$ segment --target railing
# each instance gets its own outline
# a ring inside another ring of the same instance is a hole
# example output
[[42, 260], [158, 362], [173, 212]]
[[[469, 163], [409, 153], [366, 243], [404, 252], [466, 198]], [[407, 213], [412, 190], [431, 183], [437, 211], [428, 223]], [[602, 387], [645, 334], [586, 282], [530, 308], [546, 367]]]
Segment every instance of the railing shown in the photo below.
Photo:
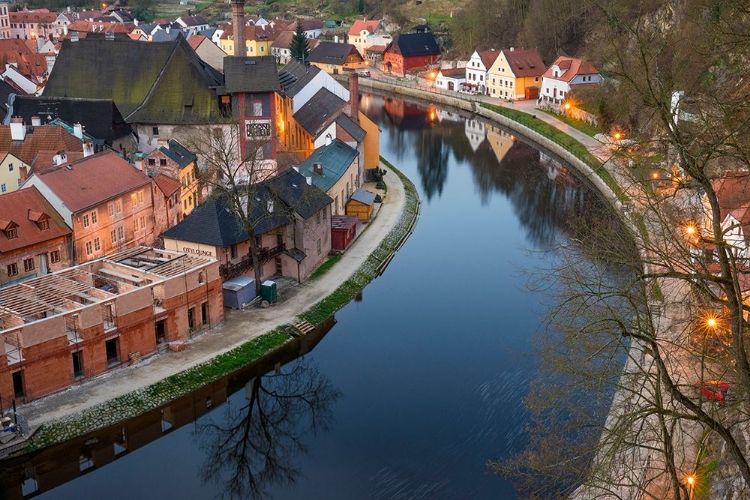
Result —
[[[229, 279], [239, 275], [253, 267], [251, 256], [248, 256], [238, 263], [231, 263], [220, 265], [220, 275], [224, 280]], [[285, 249], [285, 244], [280, 245], [275, 247], [259, 249], [258, 254], [259, 263], [261, 264], [278, 255]]]

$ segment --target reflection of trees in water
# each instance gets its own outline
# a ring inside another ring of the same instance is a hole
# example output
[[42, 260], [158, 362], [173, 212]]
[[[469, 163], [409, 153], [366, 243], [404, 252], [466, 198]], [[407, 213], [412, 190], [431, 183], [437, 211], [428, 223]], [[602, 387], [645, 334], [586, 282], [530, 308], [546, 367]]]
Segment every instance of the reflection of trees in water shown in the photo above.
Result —
[[302, 437], [312, 432], [329, 430], [333, 420], [332, 405], [342, 395], [332, 384], [329, 378], [321, 373], [306, 357], [282, 369], [280, 373], [256, 378], [249, 382], [246, 391], [247, 402], [239, 408], [229, 403], [225, 407], [224, 417], [217, 420], [210, 415], [197, 427], [196, 432], [207, 455], [202, 471], [204, 482], [213, 481], [224, 486], [222, 498], [264, 498], [269, 487], [291, 484], [299, 477], [300, 471], [294, 459], [308, 451]]
[[431, 128], [415, 134], [415, 145], [417, 153], [417, 168], [420, 175], [422, 186], [428, 201], [436, 194], [441, 195], [447, 178], [448, 170], [448, 162], [450, 151], [449, 147], [444, 144], [443, 135]]

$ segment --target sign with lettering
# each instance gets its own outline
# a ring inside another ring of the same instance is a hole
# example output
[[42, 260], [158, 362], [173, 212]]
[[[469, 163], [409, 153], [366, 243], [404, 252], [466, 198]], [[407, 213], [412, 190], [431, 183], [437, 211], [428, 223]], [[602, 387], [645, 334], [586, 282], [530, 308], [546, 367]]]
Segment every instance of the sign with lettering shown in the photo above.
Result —
[[253, 140], [267, 140], [271, 138], [271, 121], [267, 119], [261, 120], [246, 120], [246, 138]]
[[188, 247], [183, 247], [182, 252], [187, 253], [204, 256], [213, 257], [214, 257], [214, 252], [209, 250], [204, 250], [196, 249]]

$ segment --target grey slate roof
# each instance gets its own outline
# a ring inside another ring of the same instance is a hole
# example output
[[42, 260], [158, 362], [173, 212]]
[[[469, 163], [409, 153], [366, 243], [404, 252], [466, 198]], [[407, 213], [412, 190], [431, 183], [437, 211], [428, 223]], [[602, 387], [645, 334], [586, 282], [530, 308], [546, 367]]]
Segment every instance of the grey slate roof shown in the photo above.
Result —
[[224, 61], [225, 89], [227, 93], [274, 92], [280, 90], [279, 77], [274, 56], [246, 57], [225, 56]]
[[[307, 219], [331, 203], [332, 199], [319, 189], [306, 183], [306, 179], [296, 171], [291, 169], [256, 185], [250, 189], [250, 194], [260, 201], [253, 205], [251, 218], [254, 222], [254, 235], [259, 235], [293, 222], [295, 213], [299, 214], [303, 219]], [[221, 247], [227, 247], [247, 240], [248, 236], [239, 220], [229, 210], [226, 198], [211, 198], [193, 210], [183, 221], [162, 233], [163, 237]], [[267, 203], [270, 199], [274, 201], [274, 213], [267, 212]]]
[[[300, 174], [306, 177], [311, 177], [313, 185], [326, 192], [338, 182], [358, 156], [358, 152], [342, 141], [338, 139], [334, 139], [331, 144], [317, 148], [312, 154], [298, 166]], [[323, 171], [322, 175], [314, 172], [314, 163], [321, 163]]]
[[440, 50], [436, 40], [432, 33], [412, 33], [400, 34], [395, 37], [391, 43], [391, 46], [397, 46], [402, 56], [407, 57], [433, 55], [440, 55]]
[[70, 124], [79, 123], [83, 125], [87, 134], [111, 146], [114, 140], [132, 134], [132, 128], [124, 119], [113, 100], [109, 99], [95, 99], [60, 97], [50, 97], [45, 95], [36, 97], [32, 96], [15, 96], [12, 105], [12, 116], [21, 116], [28, 125], [32, 122], [31, 118], [35, 116], [39, 117], [42, 124], [47, 124], [56, 118]]
[[318, 63], [338, 65], [343, 65], [353, 50], [358, 53], [353, 44], [322, 41], [313, 49], [312, 49], [308, 57], [308, 61]]
[[293, 115], [296, 122], [315, 138], [322, 130], [324, 126], [332, 121], [337, 113], [345, 106], [346, 102], [325, 88], [321, 88], [318, 92]]
[[297, 60], [293, 60], [283, 67], [279, 72], [279, 80], [282, 88], [286, 95], [293, 97], [297, 95], [318, 73], [323, 70], [315, 66], [304, 64]]
[[113, 99], [128, 123], [159, 124], [194, 124], [219, 123], [231, 121], [220, 111], [216, 88], [223, 83], [223, 75], [201, 60], [182, 36], [171, 42], [138, 42], [127, 38], [109, 40], [87, 36], [76, 42], [64, 41], [56, 62], [56, 69], [51, 74], [44, 91], [44, 96], [75, 97], [101, 99]]
[[177, 28], [171, 27], [168, 31], [164, 29], [158, 30], [153, 33], [151, 42], [160, 42], [176, 40], [179, 35], [185, 36], [185, 32], [181, 27]]
[[351, 119], [348, 115], [342, 113], [336, 118], [336, 123], [340, 126], [359, 143], [363, 140], [366, 134], [366, 131]]
[[351, 195], [351, 199], [362, 203], [366, 205], [371, 205], [374, 203], [376, 195], [373, 193], [359, 188]]
[[196, 155], [189, 151], [175, 139], [170, 139], [167, 147], [163, 146], [159, 148], [161, 152], [174, 161], [179, 165], [180, 169], [184, 168], [197, 159]]

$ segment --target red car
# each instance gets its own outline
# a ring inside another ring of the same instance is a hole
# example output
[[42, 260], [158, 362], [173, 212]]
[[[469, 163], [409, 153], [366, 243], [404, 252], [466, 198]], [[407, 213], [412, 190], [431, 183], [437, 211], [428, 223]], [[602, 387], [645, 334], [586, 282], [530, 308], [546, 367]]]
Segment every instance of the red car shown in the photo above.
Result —
[[727, 397], [728, 391], [730, 387], [728, 383], [716, 380], [702, 381], [695, 382], [695, 386], [700, 388], [703, 396], [709, 400], [721, 402], [725, 402]]

